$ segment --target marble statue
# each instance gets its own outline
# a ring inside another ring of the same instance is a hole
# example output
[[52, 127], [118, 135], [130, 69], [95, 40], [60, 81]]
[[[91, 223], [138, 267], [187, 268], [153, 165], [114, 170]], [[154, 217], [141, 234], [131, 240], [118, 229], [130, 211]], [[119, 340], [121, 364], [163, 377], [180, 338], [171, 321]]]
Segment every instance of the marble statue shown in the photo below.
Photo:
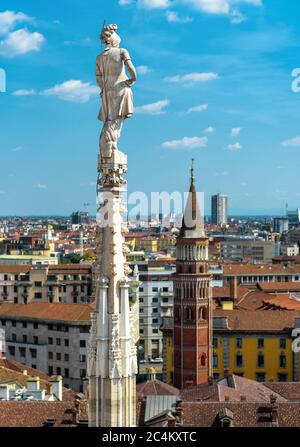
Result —
[[[118, 28], [114, 23], [103, 27], [100, 38], [105, 45], [104, 51], [97, 57], [96, 64], [96, 80], [101, 90], [102, 106], [98, 118], [104, 123], [99, 142], [101, 159], [104, 162], [109, 160], [112, 156], [114, 151], [118, 150], [118, 144], [124, 120], [131, 117], [133, 113], [133, 96], [131, 86], [136, 82], [136, 71], [129, 54], [127, 50], [120, 48], [121, 39], [116, 32]], [[129, 74], [129, 79], [126, 73], [126, 68]]]

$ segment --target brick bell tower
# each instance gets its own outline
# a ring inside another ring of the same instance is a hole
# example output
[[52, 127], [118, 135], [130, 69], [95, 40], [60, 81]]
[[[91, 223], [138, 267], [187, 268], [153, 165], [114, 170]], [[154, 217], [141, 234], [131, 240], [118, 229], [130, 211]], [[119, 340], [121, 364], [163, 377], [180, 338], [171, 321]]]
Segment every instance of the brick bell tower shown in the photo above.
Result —
[[191, 174], [191, 182], [188, 197], [181, 228], [176, 247], [176, 272], [173, 276], [174, 286], [174, 385], [179, 389], [207, 382], [212, 373], [212, 295], [211, 276], [208, 272], [208, 239], [205, 234], [203, 221], [197, 200], [195, 185], [193, 160], [192, 159]]

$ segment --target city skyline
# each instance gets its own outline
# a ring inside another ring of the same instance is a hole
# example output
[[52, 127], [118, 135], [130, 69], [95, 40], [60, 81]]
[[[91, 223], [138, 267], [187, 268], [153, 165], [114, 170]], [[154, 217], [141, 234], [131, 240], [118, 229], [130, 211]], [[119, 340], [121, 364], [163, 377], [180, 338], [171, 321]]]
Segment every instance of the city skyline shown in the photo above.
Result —
[[33, 1], [25, 6], [19, 1], [3, 1], [0, 13], [0, 67], [6, 70], [8, 91], [0, 94], [1, 122], [1, 160], [4, 167], [0, 181], [0, 215], [68, 215], [88, 202], [95, 208], [96, 176], [95, 164], [100, 124], [96, 122], [100, 105], [99, 92], [94, 79], [94, 61], [102, 49], [97, 38], [104, 20], [118, 23], [123, 35], [122, 45], [129, 50], [138, 67], [138, 83], [134, 88], [136, 113], [120, 143], [129, 155], [128, 191], [186, 191], [188, 187], [186, 174], [191, 157], [195, 158], [197, 189], [205, 192], [205, 214], [209, 214], [211, 195], [221, 192], [229, 196], [229, 215], [251, 211], [255, 214], [284, 214], [286, 201], [292, 210], [298, 206], [300, 194], [294, 186], [299, 160], [299, 137], [297, 111], [300, 95], [292, 91], [292, 71], [298, 66], [299, 32], [296, 27], [300, 17], [300, 9], [295, 0], [287, 5], [281, 0], [275, 5], [269, 0], [231, 1], [214, 1], [215, 9], [208, 9], [202, 0], [170, 2], [166, 0], [113, 1], [99, 9], [96, 1], [91, 0], [88, 10], [82, 0], [72, 1], [72, 18], [69, 14], [70, 1], [55, 1], [48, 5], [41, 5]]

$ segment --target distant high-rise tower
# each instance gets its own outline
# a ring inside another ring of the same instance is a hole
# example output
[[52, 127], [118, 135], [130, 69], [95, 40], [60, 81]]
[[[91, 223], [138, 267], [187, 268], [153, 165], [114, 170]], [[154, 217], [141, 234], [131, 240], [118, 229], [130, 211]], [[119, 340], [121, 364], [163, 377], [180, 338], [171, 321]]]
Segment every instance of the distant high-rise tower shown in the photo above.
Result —
[[174, 283], [174, 385], [180, 389], [190, 385], [195, 385], [206, 382], [212, 374], [212, 304], [212, 295], [211, 276], [208, 272], [208, 240], [205, 234], [203, 220], [198, 206], [194, 181], [194, 175], [192, 166], [191, 183], [180, 234], [177, 240], [176, 257], [176, 272], [173, 277]]
[[228, 197], [222, 194], [212, 195], [211, 206], [211, 216], [212, 224], [217, 225], [226, 225], [228, 220]]

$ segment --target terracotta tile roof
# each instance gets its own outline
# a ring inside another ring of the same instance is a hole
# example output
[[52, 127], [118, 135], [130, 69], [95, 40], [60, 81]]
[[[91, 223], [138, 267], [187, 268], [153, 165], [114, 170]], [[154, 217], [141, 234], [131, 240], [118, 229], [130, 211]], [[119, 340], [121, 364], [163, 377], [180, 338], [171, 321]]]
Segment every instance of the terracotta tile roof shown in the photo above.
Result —
[[149, 395], [177, 395], [179, 394], [179, 390], [171, 385], [169, 385], [161, 381], [157, 380], [149, 380], [144, 382], [136, 384], [137, 398], [138, 400], [142, 400], [145, 397]]
[[21, 265], [3, 264], [4, 263], [0, 264], [0, 274], [2, 273], [6, 274], [7, 273], [17, 274], [24, 273], [29, 273], [32, 267], [33, 266], [25, 265]]
[[207, 383], [199, 384], [199, 385], [186, 388], [180, 391], [180, 398], [184, 401], [192, 402], [193, 401], [219, 401], [218, 386], [216, 382], [210, 383], [212, 384]]
[[[183, 426], [204, 427], [220, 426], [220, 414], [224, 414], [225, 409], [229, 410], [232, 414], [234, 427], [266, 427], [271, 426], [271, 405], [263, 403], [233, 402], [182, 402], [183, 414]], [[278, 426], [283, 427], [300, 427], [300, 403], [281, 402], [277, 404], [278, 418]]]
[[246, 275], [246, 276], [250, 275], [257, 276], [262, 275], [285, 274], [300, 274], [300, 265], [295, 265], [287, 267], [277, 264], [273, 265], [269, 264], [245, 264], [239, 263], [241, 264], [223, 264], [223, 273], [225, 276], [236, 275]]
[[[270, 402], [270, 397], [272, 394], [277, 398], [277, 402], [283, 402], [287, 400], [279, 394], [269, 388], [258, 382], [232, 374], [226, 378], [218, 382], [219, 401], [226, 401], [226, 400], [239, 402], [242, 398], [249, 402]], [[298, 387], [300, 391], [300, 383]]]
[[288, 281], [290, 282], [271, 282], [269, 283], [265, 282], [261, 282], [257, 285], [259, 289], [265, 292], [275, 292], [279, 291], [290, 292], [300, 291], [300, 282], [294, 282]]
[[228, 324], [228, 329], [225, 330], [238, 331], [245, 331], [249, 332], [262, 331], [270, 332], [275, 331], [290, 331], [294, 326], [294, 317], [300, 317], [300, 311], [274, 311], [258, 310], [251, 312], [243, 310], [224, 311], [217, 309], [214, 313], [214, 332], [223, 331], [225, 329], [217, 328], [217, 319], [221, 317], [227, 318]]
[[12, 401], [0, 401], [0, 427], [44, 427], [48, 419], [55, 419], [54, 427], [74, 427], [74, 406], [73, 402], [60, 402], [28, 401], [24, 402]]
[[249, 291], [249, 293], [244, 296], [237, 302], [237, 306], [239, 309], [248, 310], [255, 311], [253, 310], [258, 310], [262, 308], [264, 304], [264, 302], [269, 296], [269, 295], [261, 291], [257, 291], [253, 290], [255, 291]]
[[[230, 298], [231, 296], [230, 291], [230, 287], [228, 286], [225, 286], [221, 287], [213, 287], [212, 291], [214, 300], [215, 299], [220, 298]], [[238, 299], [240, 299], [250, 292], [250, 290], [248, 286], [240, 285], [238, 285], [237, 289], [237, 293]]]
[[0, 318], [4, 318], [9, 319], [10, 317], [36, 319], [47, 321], [51, 320], [56, 321], [67, 321], [83, 323], [90, 323], [90, 314], [94, 309], [94, 305], [84, 304], [73, 304], [51, 303], [39, 303], [17, 304], [9, 304], [5, 303], [0, 305]]
[[281, 294], [277, 295], [269, 295], [264, 301], [264, 305], [268, 307], [270, 306], [277, 309], [292, 310], [300, 310], [300, 302], [299, 300], [300, 296], [298, 296], [298, 301], [293, 295], [287, 294]]
[[300, 401], [300, 383], [298, 382], [264, 382], [263, 385], [273, 391], [279, 394], [283, 397], [289, 401]]

